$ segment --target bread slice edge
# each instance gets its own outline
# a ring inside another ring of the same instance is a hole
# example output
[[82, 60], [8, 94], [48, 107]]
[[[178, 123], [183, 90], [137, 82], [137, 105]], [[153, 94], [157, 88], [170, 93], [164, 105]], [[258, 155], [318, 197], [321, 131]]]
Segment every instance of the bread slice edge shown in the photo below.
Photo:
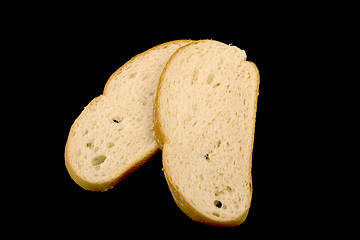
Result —
[[154, 137], [157, 143], [160, 150], [163, 150], [163, 148], [165, 140], [165, 135], [162, 129], [160, 121], [158, 121], [159, 117], [159, 111], [157, 110], [159, 105], [161, 104], [159, 100], [159, 92], [161, 92], [162, 86], [162, 80], [166, 71], [174, 56], [185, 47], [189, 45], [197, 43], [200, 41], [205, 41], [203, 40], [200, 40], [196, 41], [190, 41], [189, 44], [183, 46], [179, 48], [173, 53], [164, 67], [164, 68], [161, 75], [160, 76], [158, 87], [156, 93], [155, 101], [154, 106], [154, 120], [153, 118], [154, 128], [153, 126]]

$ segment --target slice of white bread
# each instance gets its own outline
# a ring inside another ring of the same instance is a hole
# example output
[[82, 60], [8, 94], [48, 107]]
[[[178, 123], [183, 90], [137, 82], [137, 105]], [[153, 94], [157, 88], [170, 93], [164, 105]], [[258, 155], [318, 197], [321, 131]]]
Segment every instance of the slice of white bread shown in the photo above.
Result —
[[153, 135], [154, 102], [158, 84], [161, 73], [170, 56], [180, 47], [190, 43], [190, 40], [178, 40], [159, 45], [134, 57], [112, 74], [107, 82], [102, 95], [92, 100], [75, 121], [71, 127], [65, 149], [65, 163], [68, 171], [73, 180], [84, 189], [95, 191], [106, 191], [114, 186], [130, 172], [134, 171], [149, 159], [159, 149]]
[[250, 206], [252, 195], [252, 179], [251, 172], [256, 113], [259, 84], [259, 73], [255, 64], [247, 61], [245, 52], [234, 46], [230, 46], [213, 40], [200, 40], [178, 49], [169, 60], [161, 76], [155, 102], [155, 121], [154, 129], [158, 143], [162, 149], [163, 167], [166, 179], [172, 194], [179, 208], [193, 220], [212, 225], [221, 226], [236, 226], [242, 223], [247, 216]]

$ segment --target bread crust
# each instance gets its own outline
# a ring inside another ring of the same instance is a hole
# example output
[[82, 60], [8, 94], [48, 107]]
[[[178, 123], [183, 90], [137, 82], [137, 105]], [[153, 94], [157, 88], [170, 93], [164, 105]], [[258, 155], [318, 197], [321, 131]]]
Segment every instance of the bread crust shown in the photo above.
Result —
[[159, 82], [155, 99], [154, 110], [154, 125], [153, 129], [154, 133], [154, 137], [158, 145], [159, 149], [163, 149], [164, 144], [165, 140], [165, 136], [161, 123], [161, 122], [157, 120], [160, 118], [160, 114], [158, 110], [160, 104], [161, 104], [159, 100], [159, 94], [162, 90], [162, 80], [164, 76], [163, 76], [172, 60], [175, 55], [185, 47], [189, 45], [198, 43], [200, 41], [189, 41], [189, 44], [183, 46], [177, 49], [172, 55], [169, 59], [163, 70], [162, 74], [161, 74]]
[[[193, 220], [205, 224], [214, 226], [229, 227], [234, 227], [239, 225], [244, 222], [248, 214], [250, 207], [253, 190], [252, 177], [251, 173], [252, 167], [252, 157], [254, 141], [255, 123], [255, 119], [252, 127], [252, 146], [250, 156], [250, 175], [249, 173], [250, 181], [250, 196], [249, 205], [246, 211], [236, 218], [228, 221], [223, 221], [211, 218], [203, 214], [194, 207], [191, 203], [176, 187], [176, 185], [171, 177], [170, 168], [169, 170], [168, 163], [169, 160], [166, 154], [167, 141], [165, 133], [160, 121], [158, 120], [161, 118], [159, 108], [161, 104], [159, 97], [162, 92], [163, 83], [164, 79], [164, 74], [170, 64], [175, 56], [186, 47], [190, 45], [197, 44], [200, 42], [208, 41], [210, 40], [200, 40], [178, 48], [173, 54], [170, 58], [163, 70], [159, 83], [157, 93], [155, 100], [154, 129], [155, 137], [161, 149], [163, 149], [163, 154], [162, 158], [163, 164], [163, 169], [165, 177], [172, 195], [178, 207], [189, 217]], [[260, 75], [258, 70], [256, 66], [253, 62], [245, 61], [253, 65], [256, 70], [257, 74], [256, 79], [257, 84], [255, 106], [255, 113], [256, 115], [258, 97], [259, 93]]]
[[[78, 175], [71, 165], [72, 160], [69, 151], [71, 147], [70, 143], [73, 135], [74, 129], [76, 127], [77, 123], [81, 118], [80, 114], [71, 127], [65, 147], [64, 155], [65, 161], [65, 165], [72, 179], [80, 186], [84, 189], [92, 191], [104, 191], [108, 190], [112, 188], [120, 181], [126, 177], [127, 175], [136, 170], [146, 162], [154, 155], [158, 152], [159, 148], [156, 147], [147, 153], [141, 158], [134, 162], [134, 164], [123, 170], [117, 177], [106, 182], [96, 183], [91, 182], [87, 181]], [[147, 54], [152, 50], [161, 47], [177, 42], [188, 43], [193, 42], [190, 40], [174, 40], [176, 41], [167, 42], [153, 47], [133, 57], [113, 73], [109, 78], [104, 87], [103, 94], [95, 98], [88, 104], [86, 108], [90, 106], [100, 98], [106, 95], [109, 90], [110, 82], [122, 71], [127, 68], [129, 64], [130, 64], [138, 58]]]

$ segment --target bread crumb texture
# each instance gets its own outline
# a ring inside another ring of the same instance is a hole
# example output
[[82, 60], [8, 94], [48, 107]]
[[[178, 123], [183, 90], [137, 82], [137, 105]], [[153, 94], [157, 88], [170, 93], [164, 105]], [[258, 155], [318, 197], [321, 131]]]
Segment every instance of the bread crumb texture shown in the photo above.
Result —
[[169, 58], [177, 48], [189, 43], [187, 40], [164, 43], [134, 57], [111, 76], [104, 89], [104, 94], [92, 100], [76, 120], [71, 128], [65, 150], [65, 163], [72, 178], [82, 187], [89, 190], [103, 191], [112, 187], [122, 178], [148, 160], [158, 149], [156, 142], [153, 136], [154, 101], [160, 76], [163, 69]]
[[163, 163], [169, 183], [178, 191], [189, 206], [198, 213], [185, 212], [191, 217], [200, 214], [210, 224], [217, 225], [228, 222], [237, 225], [244, 221], [250, 206], [252, 191], [251, 163], [255, 126], [256, 109], [259, 81], [259, 75], [255, 64], [246, 61], [245, 51], [216, 41], [206, 40], [190, 44], [180, 49], [173, 55], [161, 77], [157, 98], [156, 120], [164, 136]]

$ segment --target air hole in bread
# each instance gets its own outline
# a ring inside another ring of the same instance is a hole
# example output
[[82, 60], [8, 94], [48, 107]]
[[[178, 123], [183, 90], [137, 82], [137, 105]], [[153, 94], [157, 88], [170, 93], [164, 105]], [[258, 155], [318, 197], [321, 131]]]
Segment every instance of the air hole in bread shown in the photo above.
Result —
[[221, 140], [218, 140], [215, 146], [215, 148], [219, 148], [221, 144]]
[[109, 142], [108, 144], [107, 142], [107, 148], [110, 148], [114, 146], [115, 144], [113, 142]]
[[213, 82], [214, 78], [214, 74], [212, 73], [208, 75], [207, 79], [206, 83], [207, 81], [207, 84], [211, 84]]
[[219, 84], [221, 83], [218, 83], [214, 85], [213, 88], [215, 88], [221, 85]]
[[100, 155], [98, 156], [93, 158], [91, 164], [92, 162], [92, 166], [97, 166], [101, 164], [106, 160], [106, 156], [104, 155]]
[[120, 116], [112, 118], [112, 121], [115, 123], [121, 123], [122, 122], [124, 118], [122, 117], [118, 117]]
[[133, 72], [135, 73], [130, 74], [129, 78], [133, 79], [137, 74], [137, 72]]
[[89, 142], [86, 144], [87, 148], [92, 149], [94, 149], [94, 145], [93, 142]]
[[192, 85], [196, 83], [198, 79], [198, 73], [199, 75], [198, 70], [199, 69], [195, 69], [192, 75], [192, 79], [191, 84]]
[[216, 200], [215, 199], [214, 204], [217, 208], [221, 208], [222, 206], [222, 202], [218, 200]]

